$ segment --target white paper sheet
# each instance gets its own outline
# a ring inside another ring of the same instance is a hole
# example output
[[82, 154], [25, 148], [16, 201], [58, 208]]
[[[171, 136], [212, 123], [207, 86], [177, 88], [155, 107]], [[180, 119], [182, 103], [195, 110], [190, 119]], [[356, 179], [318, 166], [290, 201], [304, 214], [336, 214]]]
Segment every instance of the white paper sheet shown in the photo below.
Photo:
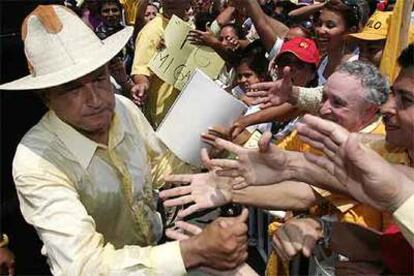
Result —
[[204, 73], [197, 69], [193, 74], [189, 81], [160, 125], [157, 131], [157, 135], [170, 150], [178, 157], [182, 160], [195, 166], [201, 167], [200, 150], [207, 145], [201, 141], [200, 135], [207, 132], [209, 127], [219, 126], [230, 127], [235, 120], [247, 110], [246, 105], [232, 96], [222, 89]]

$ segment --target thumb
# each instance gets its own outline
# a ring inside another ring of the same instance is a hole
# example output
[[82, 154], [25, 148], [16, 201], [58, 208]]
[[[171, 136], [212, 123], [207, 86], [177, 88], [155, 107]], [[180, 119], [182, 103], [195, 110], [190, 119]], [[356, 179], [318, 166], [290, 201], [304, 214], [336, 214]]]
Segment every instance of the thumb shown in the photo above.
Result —
[[268, 131], [264, 133], [262, 137], [259, 141], [258, 144], [259, 148], [259, 152], [264, 153], [268, 152], [270, 143], [271, 141], [272, 136], [271, 132]]
[[242, 212], [237, 218], [236, 216], [236, 220], [243, 223], [247, 221], [249, 214], [249, 212], [247, 208], [243, 208]]
[[285, 66], [283, 69], [283, 74], [282, 87], [292, 87], [292, 81], [291, 68], [289, 66]]

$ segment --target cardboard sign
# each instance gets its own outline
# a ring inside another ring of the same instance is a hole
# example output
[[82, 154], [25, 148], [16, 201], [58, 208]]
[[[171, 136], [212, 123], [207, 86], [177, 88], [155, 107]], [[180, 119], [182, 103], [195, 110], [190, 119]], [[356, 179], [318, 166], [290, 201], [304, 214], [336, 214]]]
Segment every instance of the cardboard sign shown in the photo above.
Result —
[[237, 119], [246, 111], [247, 106], [222, 89], [204, 73], [197, 69], [191, 77], [189, 82], [182, 91], [158, 128], [156, 134], [171, 151], [183, 161], [198, 167], [201, 166], [200, 152], [203, 147], [208, 147], [201, 140], [200, 135], [207, 132], [209, 127], [220, 126], [229, 128], [233, 123]]
[[208, 76], [213, 79], [217, 77], [224, 65], [224, 60], [210, 47], [194, 45], [187, 41], [187, 36], [192, 27], [187, 23], [174, 15], [170, 20], [165, 30], [164, 37], [166, 47], [154, 55], [149, 64], [150, 69], [162, 80], [172, 85], [177, 89], [182, 90], [196, 68], [202, 71]]

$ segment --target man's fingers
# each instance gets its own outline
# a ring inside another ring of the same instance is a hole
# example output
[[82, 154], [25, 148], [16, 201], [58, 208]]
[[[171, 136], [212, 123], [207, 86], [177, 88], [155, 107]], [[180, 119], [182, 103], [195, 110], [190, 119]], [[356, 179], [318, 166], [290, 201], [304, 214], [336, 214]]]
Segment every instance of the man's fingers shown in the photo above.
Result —
[[277, 236], [278, 236], [282, 246], [282, 250], [284, 251], [288, 258], [289, 259], [290, 259], [298, 253], [297, 249], [294, 246], [292, 242], [287, 234], [283, 228], [283, 225], [277, 232]]
[[335, 173], [335, 167], [334, 163], [325, 157], [323, 156], [319, 156], [309, 153], [305, 153], [305, 157], [309, 162], [314, 164], [326, 170], [332, 175], [336, 174]]
[[242, 213], [237, 217], [235, 218], [240, 222], [246, 222], [248, 218], [249, 214], [249, 212], [247, 208], [243, 208]]
[[[238, 169], [239, 167], [239, 165], [238, 161], [226, 159], [212, 159], [209, 163], [211, 166], [218, 167], [225, 169]], [[225, 176], [220, 173], [216, 173], [220, 176]], [[218, 170], [221, 171], [223, 170]]]
[[223, 139], [218, 138], [217, 140], [216, 138], [216, 144], [220, 147], [230, 152], [235, 154], [239, 154], [242, 149], [243, 151], [243, 148], [231, 142], [227, 141]]
[[275, 251], [278, 256], [284, 261], [289, 261], [289, 258], [284, 251], [284, 249], [278, 236], [276, 235], [278, 234], [274, 234], [272, 238], [272, 244]]
[[203, 230], [199, 227], [193, 224], [186, 222], [182, 221], [178, 221], [174, 224], [178, 227], [186, 232], [191, 234], [193, 235], [197, 235], [201, 233], [202, 231]]
[[210, 170], [214, 167], [211, 164], [211, 160], [208, 153], [207, 149], [203, 148], [201, 151], [201, 160], [204, 167]]
[[178, 198], [166, 200], [163, 204], [166, 207], [171, 207], [184, 205], [189, 203], [193, 202], [193, 197], [190, 195], [186, 195], [188, 196], [182, 196]]
[[267, 91], [255, 91], [249, 90], [251, 91], [247, 91], [246, 95], [249, 97], [257, 98], [258, 97], [265, 97], [269, 95], [269, 92]]
[[311, 256], [312, 252], [315, 247], [316, 243], [317, 240], [312, 236], [307, 235], [304, 239], [302, 247], [302, 252], [304, 256], [309, 257]]
[[271, 132], [267, 131], [268, 132], [265, 132], [261, 138], [258, 143], [259, 151], [262, 153], [268, 152], [272, 137], [272, 136]]
[[182, 187], [178, 187], [161, 191], [159, 194], [159, 197], [163, 199], [173, 197], [185, 195], [190, 194], [192, 190], [191, 191], [191, 186], [180, 186]]
[[223, 177], [232, 177], [230, 178], [241, 177], [242, 175], [242, 173], [237, 169], [220, 169], [216, 171], [216, 173], [217, 175]]
[[177, 215], [180, 218], [184, 218], [193, 214], [194, 213], [199, 211], [201, 209], [196, 205], [194, 204], [190, 206], [183, 210], [180, 210]]
[[300, 139], [305, 143], [313, 147], [314, 148], [319, 150], [324, 153], [327, 157], [333, 161], [334, 161], [335, 157], [335, 152], [332, 151], [327, 148], [323, 142], [320, 142], [301, 135], [299, 135]]
[[180, 240], [185, 240], [189, 238], [189, 236], [184, 234], [179, 231], [181, 230], [167, 229], [165, 232], [166, 236], [171, 239], [173, 240], [182, 241]]
[[169, 175], [164, 177], [164, 180], [169, 183], [173, 183], [186, 184], [190, 183], [193, 179], [193, 175], [187, 174], [180, 175], [176, 174], [178, 175]]
[[341, 126], [333, 122], [311, 115], [308, 114], [304, 116], [303, 121], [309, 128], [313, 130], [324, 134], [330, 137], [333, 142], [339, 146], [346, 142], [348, 138], [350, 133], [344, 128]]
[[250, 87], [251, 89], [256, 90], [260, 90], [265, 91], [270, 89], [274, 87], [275, 86], [275, 82], [262, 82], [260, 83], [252, 84]]

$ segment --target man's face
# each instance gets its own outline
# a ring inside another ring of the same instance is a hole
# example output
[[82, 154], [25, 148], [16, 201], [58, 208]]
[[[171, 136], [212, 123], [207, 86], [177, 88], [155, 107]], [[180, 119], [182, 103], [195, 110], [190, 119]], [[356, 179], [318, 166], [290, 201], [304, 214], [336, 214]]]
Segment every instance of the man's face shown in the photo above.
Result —
[[381, 66], [380, 65], [381, 60], [386, 40], [384, 39], [382, 40], [367, 41], [359, 40], [358, 43], [358, 47], [360, 51], [360, 53], [359, 60], [371, 62], [373, 64], [377, 67]]
[[105, 66], [79, 79], [63, 85], [51, 89], [46, 92], [46, 96], [48, 107], [55, 112], [58, 117], [88, 137], [108, 133], [114, 111], [115, 103], [115, 98], [109, 78], [108, 68]]
[[235, 46], [235, 45], [230, 42], [233, 40], [237, 40], [239, 39], [236, 32], [234, 28], [230, 26], [227, 26], [221, 29], [219, 36], [219, 39], [223, 47], [228, 50], [233, 50]]
[[368, 123], [372, 120], [378, 109], [376, 105], [368, 102], [364, 99], [365, 92], [361, 84], [361, 81], [345, 73], [339, 72], [335, 72], [328, 80], [324, 88], [323, 97], [319, 112], [320, 117], [337, 123], [352, 132], [356, 132], [362, 129]]
[[381, 110], [386, 128], [386, 139], [388, 143], [396, 146], [400, 146], [412, 151], [414, 150], [414, 67], [409, 68], [401, 71], [398, 77], [395, 81], [392, 88], [392, 92], [386, 104], [382, 108]]
[[117, 5], [113, 3], [104, 3], [101, 9], [101, 16], [104, 23], [108, 26], [115, 26], [119, 24], [121, 20], [121, 11]]
[[144, 17], [145, 22], [147, 23], [156, 17], [156, 16], [158, 12], [157, 8], [155, 6], [151, 5], [147, 5], [147, 6]]

